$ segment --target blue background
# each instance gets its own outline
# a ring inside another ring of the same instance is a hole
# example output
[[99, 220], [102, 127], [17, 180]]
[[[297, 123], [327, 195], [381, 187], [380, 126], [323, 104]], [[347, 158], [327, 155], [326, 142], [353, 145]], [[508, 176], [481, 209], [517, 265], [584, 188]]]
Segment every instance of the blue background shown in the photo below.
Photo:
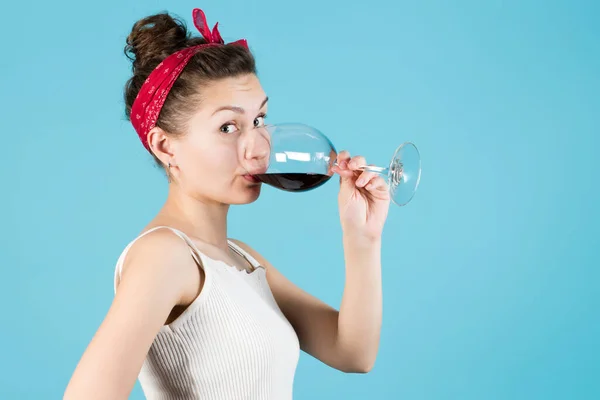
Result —
[[[316, 1], [94, 1], [7, 2], [0, 27], [0, 106], [2, 134], [1, 265], [0, 399], [59, 399], [78, 360], [111, 304], [113, 268], [119, 253], [157, 211], [166, 196], [166, 182], [137, 139], [123, 112], [122, 87], [131, 70], [122, 50], [132, 23], [148, 14], [168, 9], [189, 22], [192, 7], [203, 7], [212, 26], [218, 19], [225, 41], [246, 37], [257, 57], [261, 80], [270, 98], [269, 122], [303, 121], [324, 131], [338, 147], [365, 155], [368, 161], [386, 165], [396, 146], [407, 139], [418, 143], [424, 161], [420, 191], [407, 207], [391, 209], [383, 239], [384, 323], [379, 357], [375, 369], [368, 375], [348, 375], [332, 370], [304, 354], [299, 363], [294, 398], [298, 399], [600, 399], [599, 241], [600, 225], [597, 152], [600, 144], [600, 4], [592, 1]], [[344, 272], [336, 199], [337, 182], [332, 181], [317, 191], [295, 195], [266, 188], [259, 202], [231, 210], [230, 235], [249, 242], [302, 288], [337, 307], [342, 296]], [[144, 398], [137, 384], [131, 399]]]

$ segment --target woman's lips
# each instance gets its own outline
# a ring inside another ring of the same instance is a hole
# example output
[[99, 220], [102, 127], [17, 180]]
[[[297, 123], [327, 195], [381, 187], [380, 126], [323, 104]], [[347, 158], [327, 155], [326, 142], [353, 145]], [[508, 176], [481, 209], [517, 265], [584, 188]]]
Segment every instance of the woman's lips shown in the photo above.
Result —
[[249, 175], [243, 175], [244, 178], [249, 181], [253, 183], [259, 183], [260, 181], [256, 176], [247, 174]]

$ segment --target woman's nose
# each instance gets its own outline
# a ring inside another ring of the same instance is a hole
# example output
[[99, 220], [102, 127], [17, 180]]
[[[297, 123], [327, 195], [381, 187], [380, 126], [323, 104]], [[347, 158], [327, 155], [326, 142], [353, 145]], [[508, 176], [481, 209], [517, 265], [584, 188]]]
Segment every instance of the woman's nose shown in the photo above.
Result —
[[268, 157], [270, 153], [270, 142], [268, 138], [268, 133], [263, 129], [256, 129], [247, 133], [247, 139], [245, 143], [244, 155], [247, 160], [261, 160]]

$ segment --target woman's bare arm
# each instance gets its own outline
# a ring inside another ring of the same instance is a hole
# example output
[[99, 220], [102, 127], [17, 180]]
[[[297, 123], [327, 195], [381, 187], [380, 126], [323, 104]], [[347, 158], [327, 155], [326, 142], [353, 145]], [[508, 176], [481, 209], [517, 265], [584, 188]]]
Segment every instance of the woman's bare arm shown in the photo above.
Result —
[[104, 320], [85, 351], [74, 372], [64, 394], [64, 399], [109, 400], [127, 399], [134, 385], [146, 355], [158, 331], [168, 318], [174, 306], [181, 304], [189, 304], [201, 289], [198, 285], [200, 273], [186, 243], [170, 231], [158, 230], [138, 239], [128, 253], [116, 295]]
[[266, 268], [269, 285], [279, 306], [298, 334], [302, 350], [330, 366], [343, 372], [360, 373], [369, 372], [374, 365], [378, 351], [382, 316], [382, 303], [380, 247], [380, 241], [360, 238], [344, 238], [344, 243], [346, 266], [346, 281], [341, 305], [339, 311], [303, 290], [291, 282], [262, 256], [245, 243], [236, 240], [235, 242], [248, 252]]

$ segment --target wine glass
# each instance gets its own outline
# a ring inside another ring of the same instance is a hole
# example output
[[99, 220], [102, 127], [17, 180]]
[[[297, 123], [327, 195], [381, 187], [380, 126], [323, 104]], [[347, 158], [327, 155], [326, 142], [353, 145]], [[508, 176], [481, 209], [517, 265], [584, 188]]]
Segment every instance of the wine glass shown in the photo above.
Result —
[[[290, 192], [304, 192], [320, 187], [333, 176], [332, 167], [336, 165], [337, 151], [329, 139], [321, 132], [315, 128], [304, 124], [296, 123], [281, 123], [283, 124], [266, 125], [265, 128], [270, 138], [271, 149], [269, 163], [266, 172], [255, 175], [258, 180], [273, 187]], [[421, 166], [420, 155], [415, 145], [410, 142], [405, 142], [396, 149], [388, 167], [374, 166], [363, 166], [359, 169], [377, 173], [386, 177], [392, 201], [399, 206], [407, 204], [413, 197], [419, 184], [421, 172]]]

